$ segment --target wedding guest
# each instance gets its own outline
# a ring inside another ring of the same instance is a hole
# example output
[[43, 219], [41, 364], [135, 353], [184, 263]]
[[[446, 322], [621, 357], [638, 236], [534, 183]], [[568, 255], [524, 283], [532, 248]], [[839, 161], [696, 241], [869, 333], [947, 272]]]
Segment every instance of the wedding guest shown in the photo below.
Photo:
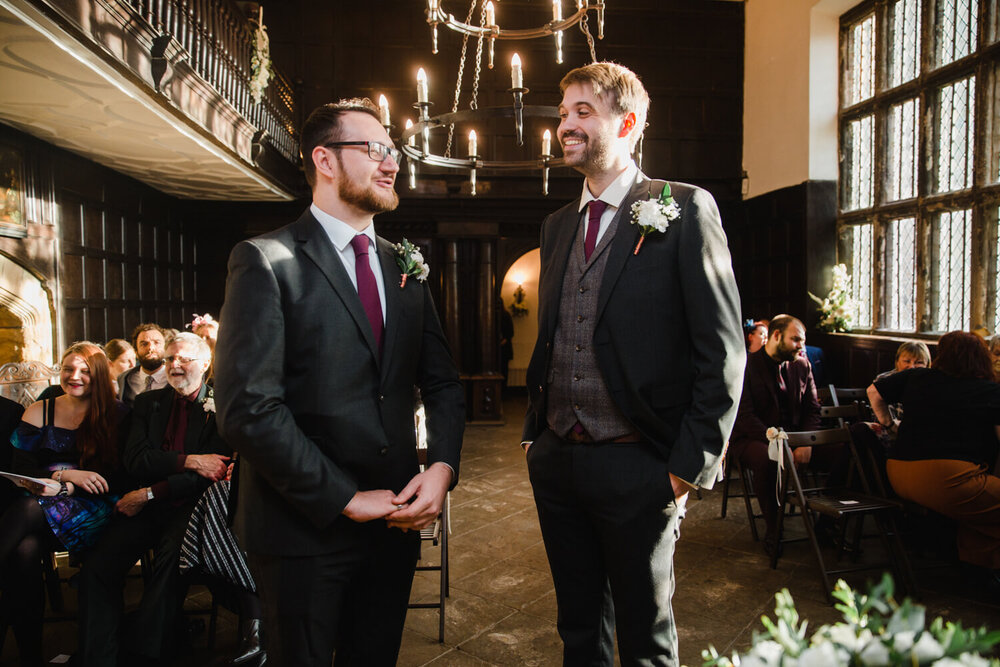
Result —
[[[766, 345], [748, 357], [741, 399], [730, 445], [730, 455], [737, 457], [744, 466], [753, 472], [754, 490], [768, 529], [762, 546], [770, 554], [778, 545], [777, 522], [778, 507], [776, 498], [777, 464], [768, 458], [768, 441], [765, 434], [768, 427], [780, 427], [787, 431], [817, 430], [820, 425], [820, 408], [810, 363], [800, 354], [805, 345], [806, 333], [802, 322], [791, 315], [778, 315], [771, 320]], [[803, 465], [811, 460], [812, 447], [799, 447], [794, 450], [795, 462]]]
[[756, 352], [766, 344], [768, 335], [768, 321], [764, 320], [760, 320], [754, 322], [747, 327], [746, 335], [747, 353], [752, 354]]
[[30, 494], [14, 500], [0, 518], [0, 568], [3, 590], [0, 612], [5, 623], [13, 626], [23, 665], [42, 665], [41, 627], [44, 608], [41, 562], [46, 551], [65, 550], [80, 555], [92, 547], [111, 516], [119, 493], [130, 485], [118, 461], [118, 433], [126, 408], [115, 400], [108, 361], [100, 346], [83, 341], [68, 347], [61, 362], [60, 381], [64, 395], [29, 405], [11, 440], [14, 447], [12, 469], [20, 474], [53, 480], [50, 486], [29, 488]]
[[161, 389], [167, 386], [167, 371], [163, 361], [166, 332], [155, 323], [142, 323], [134, 329], [132, 337], [138, 364], [135, 368], [122, 372], [118, 378], [119, 396], [128, 405], [132, 404], [136, 396], [147, 391]]
[[990, 586], [1000, 586], [1000, 477], [987, 471], [997, 459], [1000, 416], [1000, 385], [996, 384], [991, 357], [982, 340], [973, 333], [954, 331], [940, 337], [936, 356], [930, 368], [912, 368], [876, 380], [867, 391], [872, 408], [880, 423], [888, 426], [890, 419], [888, 403], [902, 402], [905, 416], [899, 425], [897, 438], [889, 454], [887, 473], [892, 488], [900, 496], [953, 519], [959, 524], [957, 538], [960, 561], [986, 569]]
[[191, 332], [201, 337], [208, 343], [210, 348], [214, 354], [220, 324], [208, 313], [202, 315], [194, 314], [192, 322], [185, 327], [190, 328]]
[[1000, 334], [996, 334], [989, 339], [989, 350], [995, 375], [1000, 380]]
[[119, 657], [119, 625], [122, 615], [122, 591], [126, 574], [145, 551], [153, 549], [152, 573], [147, 581], [122, 660], [128, 664], [155, 664], [173, 647], [175, 624], [185, 591], [178, 567], [180, 545], [194, 504], [208, 485], [225, 477], [230, 449], [217, 432], [212, 391], [202, 380], [211, 356], [207, 343], [192, 333], [182, 333], [174, 337], [165, 348], [169, 387], [144, 393], [136, 398], [130, 431], [122, 452], [123, 465], [143, 486], [126, 494], [116, 503], [117, 514], [96, 546], [86, 555], [79, 578], [80, 590], [79, 652], [85, 665], [114, 667]]
[[116, 393], [118, 389], [117, 380], [122, 373], [135, 367], [136, 363], [136, 357], [135, 350], [129, 342], [123, 339], [112, 339], [105, 344], [104, 350], [110, 364], [110, 376], [115, 385]]

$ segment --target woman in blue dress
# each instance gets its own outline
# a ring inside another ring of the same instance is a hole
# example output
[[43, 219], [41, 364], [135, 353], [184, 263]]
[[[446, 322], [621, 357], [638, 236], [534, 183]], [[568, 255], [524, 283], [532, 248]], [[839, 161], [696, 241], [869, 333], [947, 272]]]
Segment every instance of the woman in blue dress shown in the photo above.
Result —
[[48, 484], [28, 487], [28, 494], [14, 500], [0, 518], [0, 585], [4, 591], [0, 608], [0, 627], [13, 626], [23, 665], [42, 665], [41, 632], [44, 603], [41, 564], [44, 553], [53, 550], [79, 553], [91, 546], [112, 515], [118, 495], [130, 485], [122, 471], [118, 455], [119, 433], [127, 430], [120, 424], [126, 410], [115, 398], [107, 359], [101, 347], [89, 342], [74, 343], [61, 358], [60, 385], [65, 395], [37, 402], [28, 407], [11, 439], [13, 450], [12, 468], [14, 473], [47, 480]]

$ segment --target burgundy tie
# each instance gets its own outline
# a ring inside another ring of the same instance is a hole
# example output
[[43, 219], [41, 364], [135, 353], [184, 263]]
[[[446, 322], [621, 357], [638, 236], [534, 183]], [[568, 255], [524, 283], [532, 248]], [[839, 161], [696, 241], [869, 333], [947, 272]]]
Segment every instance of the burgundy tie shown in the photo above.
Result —
[[381, 353], [384, 326], [380, 300], [377, 284], [369, 263], [369, 237], [361, 234], [354, 237], [351, 242], [355, 255], [355, 267], [358, 293], [374, 334], [377, 350]]
[[600, 200], [590, 200], [588, 206], [589, 210], [588, 223], [585, 239], [585, 261], [589, 260], [596, 246], [601, 217], [607, 206], [607, 203]]

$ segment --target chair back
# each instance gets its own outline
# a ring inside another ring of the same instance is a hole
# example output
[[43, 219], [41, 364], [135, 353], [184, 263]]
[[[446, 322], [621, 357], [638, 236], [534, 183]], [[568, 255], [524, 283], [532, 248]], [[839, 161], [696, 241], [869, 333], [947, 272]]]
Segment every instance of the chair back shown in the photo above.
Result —
[[0, 396], [4, 397], [17, 402], [26, 407], [35, 402], [42, 391], [51, 384], [53, 379], [58, 378], [60, 370], [58, 365], [49, 365], [39, 361], [9, 362], [0, 366]]

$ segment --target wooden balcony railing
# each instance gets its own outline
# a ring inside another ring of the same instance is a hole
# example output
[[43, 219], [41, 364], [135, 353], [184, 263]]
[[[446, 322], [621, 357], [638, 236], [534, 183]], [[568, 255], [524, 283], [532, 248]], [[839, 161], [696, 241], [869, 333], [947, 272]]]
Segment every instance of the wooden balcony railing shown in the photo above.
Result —
[[264, 139], [294, 165], [298, 163], [298, 139], [295, 127], [296, 106], [293, 88], [289, 81], [276, 70], [259, 103], [254, 102], [250, 92], [251, 58], [255, 42], [254, 29], [244, 13], [229, 0], [123, 0], [159, 34], [171, 36], [188, 54], [190, 67], [222, 96], [248, 121], [264, 134]]

